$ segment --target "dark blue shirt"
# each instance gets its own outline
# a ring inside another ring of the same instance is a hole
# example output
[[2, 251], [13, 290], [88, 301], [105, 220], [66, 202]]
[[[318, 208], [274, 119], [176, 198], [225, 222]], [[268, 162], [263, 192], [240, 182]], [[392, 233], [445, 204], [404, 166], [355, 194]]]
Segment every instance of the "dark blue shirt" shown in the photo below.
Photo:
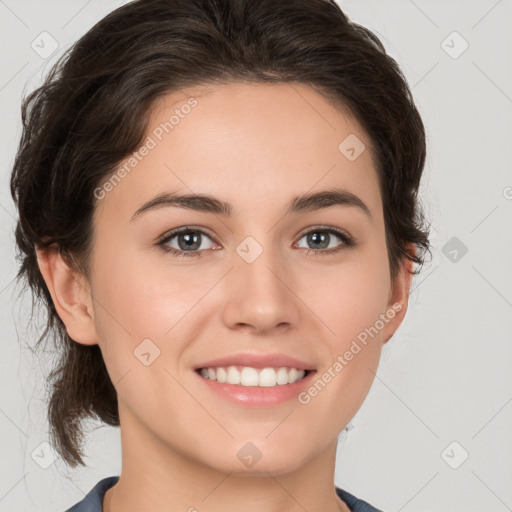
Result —
[[[65, 512], [103, 512], [102, 506], [105, 493], [111, 487], [118, 481], [119, 476], [112, 476], [100, 480], [81, 501], [77, 503]], [[382, 512], [364, 501], [357, 498], [348, 492], [336, 487], [336, 494], [345, 502], [352, 512]]]

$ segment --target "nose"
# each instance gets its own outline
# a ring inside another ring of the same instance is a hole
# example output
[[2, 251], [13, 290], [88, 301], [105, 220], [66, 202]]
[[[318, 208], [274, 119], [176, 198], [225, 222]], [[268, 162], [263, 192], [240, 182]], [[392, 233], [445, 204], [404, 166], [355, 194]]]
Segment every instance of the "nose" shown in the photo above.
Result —
[[265, 248], [257, 258], [252, 261], [236, 253], [233, 259], [233, 268], [226, 277], [224, 290], [225, 298], [223, 313], [223, 320], [228, 327], [234, 329], [243, 329], [259, 334], [267, 333], [273, 330], [286, 330], [297, 326], [300, 316], [300, 300], [294, 292], [294, 278], [290, 269], [286, 267], [284, 258], [280, 257], [270, 248]]

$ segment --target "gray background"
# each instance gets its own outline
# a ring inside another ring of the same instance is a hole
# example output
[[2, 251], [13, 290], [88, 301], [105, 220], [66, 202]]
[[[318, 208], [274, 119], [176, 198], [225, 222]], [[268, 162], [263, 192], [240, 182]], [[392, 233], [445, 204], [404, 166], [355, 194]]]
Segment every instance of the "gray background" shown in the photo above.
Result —
[[[403, 69], [427, 128], [429, 151], [421, 193], [425, 210], [432, 223], [433, 259], [414, 282], [407, 317], [392, 341], [386, 346], [373, 388], [339, 445], [336, 484], [386, 511], [512, 511], [512, 347], [510, 330], [512, 307], [512, 170], [512, 0], [449, 1], [403, 0], [344, 0], [339, 3], [351, 19], [375, 31]], [[39, 323], [29, 320], [30, 296], [16, 298], [13, 232], [15, 212], [7, 184], [20, 132], [20, 106], [22, 95], [37, 85], [52, 62], [95, 22], [122, 3], [109, 0], [57, 1], [0, 0], [0, 106], [2, 114], [0, 212], [1, 236], [0, 313], [3, 326], [0, 410], [0, 512], [63, 511], [80, 499], [101, 478], [119, 474], [121, 461], [119, 430], [92, 423], [86, 447], [88, 468], [71, 470], [53, 456], [46, 443], [48, 438], [43, 377], [51, 366], [51, 358], [35, 357], [27, 347], [36, 339]], [[32, 41], [42, 46], [40, 33], [47, 31], [59, 46], [50, 58], [42, 58], [31, 46]]]

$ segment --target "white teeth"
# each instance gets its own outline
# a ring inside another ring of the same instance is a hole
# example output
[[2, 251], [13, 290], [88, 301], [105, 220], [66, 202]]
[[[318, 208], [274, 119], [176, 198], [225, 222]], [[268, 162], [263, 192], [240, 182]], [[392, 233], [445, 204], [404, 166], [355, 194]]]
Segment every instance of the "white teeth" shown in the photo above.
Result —
[[208, 379], [215, 380], [221, 383], [225, 383], [245, 386], [274, 387], [277, 385], [291, 384], [300, 380], [305, 376], [305, 370], [298, 370], [295, 368], [285, 368], [287, 367], [258, 369], [251, 367], [246, 367], [228, 366], [230, 367], [202, 368], [200, 372], [201, 376]]
[[221, 367], [218, 367], [216, 373], [217, 381], [221, 383], [225, 383], [227, 380], [227, 373], [225, 369]]
[[[236, 367], [232, 366], [229, 366], [227, 372], [227, 380], [226, 382], [230, 384], [240, 384], [241, 382], [241, 374]], [[215, 369], [211, 369], [214, 371], [215, 373]]]
[[260, 371], [259, 376], [258, 385], [261, 387], [272, 387], [276, 386], [277, 377], [276, 372], [273, 368], [266, 368]]
[[258, 375], [258, 371], [254, 368], [250, 367], [244, 367], [240, 373], [241, 377], [240, 378], [240, 383], [244, 386], [258, 386], [259, 379]]
[[284, 368], [279, 368], [276, 378], [277, 384], [280, 385], [286, 384], [289, 382], [288, 371]]

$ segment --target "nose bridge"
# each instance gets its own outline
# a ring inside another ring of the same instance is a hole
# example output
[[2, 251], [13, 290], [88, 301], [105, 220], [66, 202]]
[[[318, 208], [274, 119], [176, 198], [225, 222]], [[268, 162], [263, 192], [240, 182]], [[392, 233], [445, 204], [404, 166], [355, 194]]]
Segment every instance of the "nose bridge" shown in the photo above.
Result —
[[228, 303], [225, 312], [225, 321], [233, 326], [237, 324], [249, 324], [259, 330], [266, 330], [284, 323], [294, 324], [297, 319], [296, 305], [293, 294], [290, 290], [293, 284], [288, 282], [292, 277], [285, 269], [283, 263], [285, 259], [274, 246], [271, 235], [260, 238], [261, 242], [250, 236], [246, 237], [235, 249], [234, 262], [234, 267], [229, 277]]
[[235, 269], [237, 273], [245, 278], [246, 282], [259, 289], [266, 290], [267, 293], [272, 291], [273, 288], [280, 288], [284, 285], [276, 278], [277, 269], [283, 267], [280, 263], [280, 256], [268, 240], [264, 247], [251, 237], [247, 239], [238, 246], [236, 250], [238, 257], [235, 265]]
[[282, 294], [286, 288], [280, 279], [275, 275], [283, 272], [282, 257], [275, 248], [272, 239], [272, 235], [264, 236], [259, 236], [259, 241], [255, 238], [251, 236], [246, 237], [236, 248], [237, 257], [235, 259], [235, 272], [239, 278], [252, 288], [253, 294], [259, 293], [270, 294]]

